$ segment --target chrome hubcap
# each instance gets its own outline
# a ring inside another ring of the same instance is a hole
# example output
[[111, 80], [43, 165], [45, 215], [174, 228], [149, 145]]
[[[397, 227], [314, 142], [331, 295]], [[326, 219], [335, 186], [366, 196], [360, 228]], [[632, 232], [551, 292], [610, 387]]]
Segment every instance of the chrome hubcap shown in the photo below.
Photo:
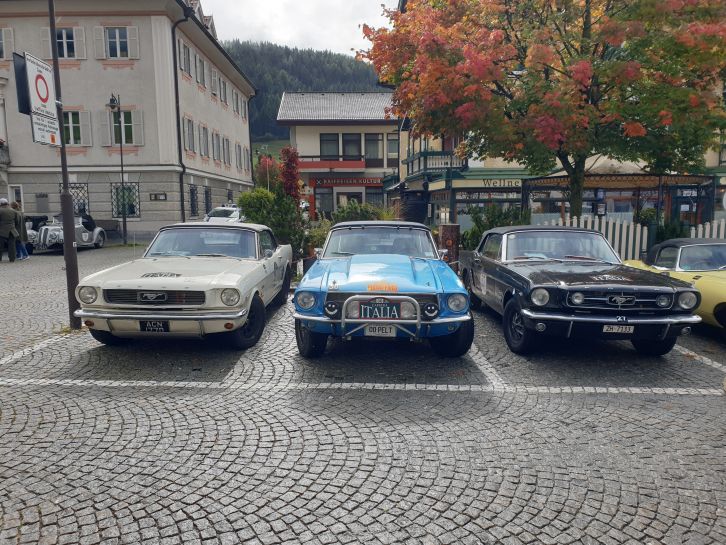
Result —
[[521, 314], [517, 310], [512, 316], [510, 322], [510, 331], [512, 339], [517, 342], [521, 341], [524, 336], [525, 330], [524, 325]]

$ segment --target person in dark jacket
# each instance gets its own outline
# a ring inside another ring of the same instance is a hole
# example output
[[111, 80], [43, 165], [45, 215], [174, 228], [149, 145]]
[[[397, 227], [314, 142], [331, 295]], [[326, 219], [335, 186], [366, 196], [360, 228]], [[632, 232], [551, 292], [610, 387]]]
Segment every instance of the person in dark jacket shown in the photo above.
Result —
[[22, 211], [22, 207], [18, 201], [11, 203], [11, 207], [20, 217], [20, 223], [19, 236], [16, 240], [16, 255], [19, 260], [24, 260], [29, 258], [29, 256], [26, 245], [28, 241], [28, 235], [25, 217]]
[[19, 237], [20, 217], [13, 209], [9, 207], [9, 201], [5, 198], [0, 198], [0, 262], [5, 248], [7, 248], [8, 257], [10, 262], [14, 262], [16, 258], [16, 239]]

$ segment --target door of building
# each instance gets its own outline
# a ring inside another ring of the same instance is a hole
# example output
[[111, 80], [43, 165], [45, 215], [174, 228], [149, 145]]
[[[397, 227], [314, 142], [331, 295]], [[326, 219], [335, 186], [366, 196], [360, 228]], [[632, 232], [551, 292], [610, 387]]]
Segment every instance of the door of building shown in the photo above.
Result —
[[336, 196], [336, 209], [342, 207], [347, 206], [353, 199], [359, 204], [363, 204], [363, 191], [355, 191], [353, 192], [338, 192]]

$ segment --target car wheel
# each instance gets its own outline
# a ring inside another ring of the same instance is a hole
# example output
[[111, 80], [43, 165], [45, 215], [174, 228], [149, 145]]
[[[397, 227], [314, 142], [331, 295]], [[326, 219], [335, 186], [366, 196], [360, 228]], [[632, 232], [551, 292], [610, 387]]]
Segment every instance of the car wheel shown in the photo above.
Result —
[[94, 243], [94, 247], [97, 249], [102, 248], [105, 244], [105, 234], [103, 233], [99, 233], [99, 235], [98, 240]]
[[291, 272], [289, 268], [287, 268], [281, 289], [279, 293], [275, 297], [271, 303], [275, 306], [281, 306], [287, 302], [289, 295], [291, 280]]
[[227, 333], [229, 341], [234, 348], [241, 349], [246, 349], [255, 345], [259, 340], [263, 333], [266, 321], [265, 307], [263, 302], [259, 295], [255, 295], [251, 303], [247, 319], [243, 326], [231, 332]]
[[631, 342], [638, 353], [642, 355], [651, 356], [661, 356], [671, 352], [677, 341], [677, 337], [673, 337], [660, 340], [639, 340], [633, 339]]
[[518, 354], [525, 354], [531, 351], [535, 347], [537, 339], [534, 332], [526, 328], [520, 307], [516, 300], [513, 298], [508, 301], [505, 307], [503, 315], [503, 331], [506, 343], [511, 351]]
[[128, 339], [118, 337], [107, 331], [93, 329], [89, 329], [91, 336], [97, 341], [103, 344], [110, 346], [115, 346], [127, 343]]
[[481, 309], [483, 305], [483, 301], [473, 292], [471, 285], [471, 273], [467, 270], [464, 275], [464, 283], [466, 288], [469, 295], [470, 303], [470, 308], [473, 310], [477, 310]]
[[301, 355], [306, 358], [316, 358], [323, 355], [327, 346], [328, 334], [313, 332], [302, 325], [301, 321], [296, 319], [295, 322], [295, 333], [298, 350]]
[[471, 347], [474, 337], [474, 322], [470, 312], [470, 320], [461, 323], [460, 327], [453, 333], [448, 335], [430, 338], [430, 344], [434, 352], [440, 356], [447, 357], [460, 357], [467, 353]]

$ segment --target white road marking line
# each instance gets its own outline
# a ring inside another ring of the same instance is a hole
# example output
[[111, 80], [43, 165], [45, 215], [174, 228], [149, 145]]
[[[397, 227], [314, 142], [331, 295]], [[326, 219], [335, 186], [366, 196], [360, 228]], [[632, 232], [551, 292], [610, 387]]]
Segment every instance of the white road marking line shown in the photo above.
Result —
[[59, 335], [55, 335], [26, 348], [16, 351], [0, 360], [0, 366], [14, 362], [20, 359], [59, 341], [67, 337], [67, 335], [61, 334]]
[[469, 351], [468, 356], [473, 360], [475, 364], [480, 370], [487, 380], [493, 387], [506, 390], [509, 386], [499, 374], [494, 367], [481, 352], [476, 345], [472, 345]]
[[199, 388], [228, 390], [230, 386], [217, 382], [164, 381], [124, 380], [106, 380], [84, 379], [54, 379], [30, 378], [26, 379], [10, 378], [0, 378], [0, 386], [12, 386], [16, 387], [31, 386], [60, 386], [83, 387], [114, 387], [165, 388]]
[[699, 361], [704, 364], [712, 367], [726, 373], [726, 366], [711, 359], [705, 356], [699, 354], [684, 347], [680, 345], [675, 345], [674, 350], [680, 353], [691, 357]]

